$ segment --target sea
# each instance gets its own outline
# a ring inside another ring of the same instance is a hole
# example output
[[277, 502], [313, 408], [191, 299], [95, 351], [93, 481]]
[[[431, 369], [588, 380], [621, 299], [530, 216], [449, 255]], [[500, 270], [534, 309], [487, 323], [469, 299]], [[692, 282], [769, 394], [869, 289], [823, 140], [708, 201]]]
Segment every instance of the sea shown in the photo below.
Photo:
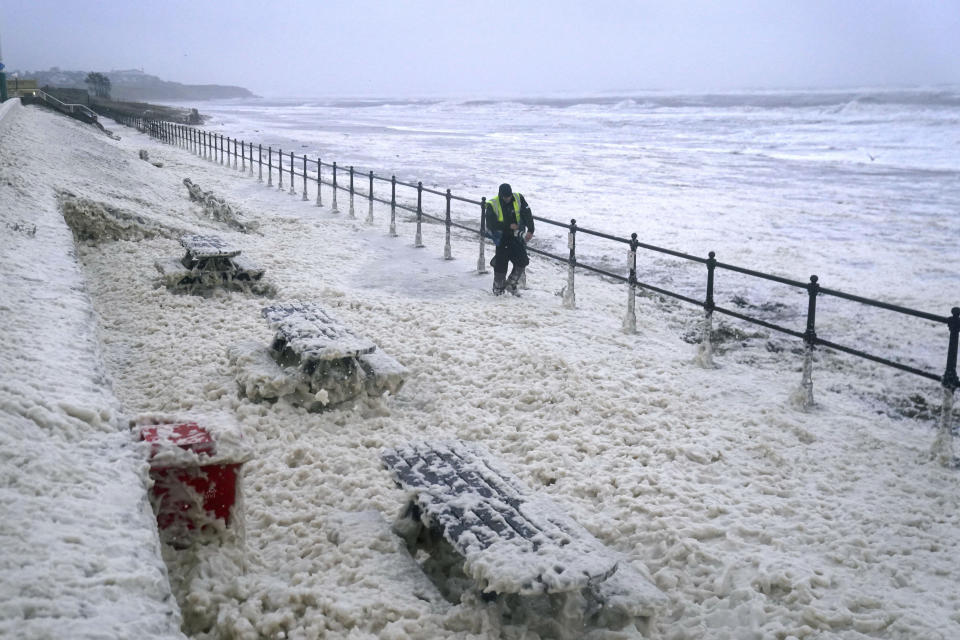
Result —
[[[821, 286], [946, 317], [960, 302], [960, 85], [919, 88], [725, 92], [707, 94], [644, 92], [607, 95], [496, 98], [392, 99], [388, 98], [268, 99], [202, 103], [206, 130], [296, 155], [298, 172], [301, 155], [339, 163], [339, 184], [346, 184], [345, 167], [353, 166], [358, 189], [367, 190], [369, 172], [473, 200], [496, 195], [498, 184], [507, 182], [524, 195], [536, 216], [622, 238], [635, 234], [641, 243], [704, 258], [712, 251], [720, 262], [805, 283], [815, 274]], [[943, 371], [947, 337], [946, 326], [835, 298], [818, 298], [818, 335], [928, 370]], [[716, 303], [803, 332], [807, 298], [805, 290], [719, 268], [716, 277]], [[665, 253], [642, 249], [637, 256], [637, 280], [699, 300], [706, 294], [706, 266]], [[577, 233], [577, 260], [620, 275], [627, 271], [627, 245], [609, 239]], [[530, 246], [566, 257], [568, 244], [566, 228], [541, 221]], [[478, 226], [479, 206], [454, 200], [453, 221]], [[423, 211], [442, 218], [446, 199], [425, 193]], [[374, 194], [389, 199], [390, 183], [376, 180]], [[415, 201], [415, 192], [402, 186], [397, 197], [406, 204]]]

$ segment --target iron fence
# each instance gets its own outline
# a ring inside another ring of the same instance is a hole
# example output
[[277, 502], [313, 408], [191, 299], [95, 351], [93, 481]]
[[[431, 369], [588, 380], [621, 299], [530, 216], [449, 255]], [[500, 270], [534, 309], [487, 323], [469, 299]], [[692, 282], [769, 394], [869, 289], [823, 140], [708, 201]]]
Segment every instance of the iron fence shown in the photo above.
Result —
[[[710, 252], [706, 258], [640, 242], [636, 233], [627, 238], [580, 226], [575, 219], [565, 222], [534, 215], [536, 221], [567, 230], [568, 255], [564, 256], [528, 246], [530, 252], [567, 265], [567, 283], [563, 290], [563, 305], [575, 309], [575, 278], [577, 268], [626, 284], [628, 288], [627, 308], [623, 323], [624, 333], [636, 333], [635, 299], [639, 288], [702, 308], [704, 312], [699, 357], [705, 365], [712, 366], [710, 337], [713, 314], [719, 314], [803, 340], [805, 348], [801, 405], [812, 406], [812, 355], [818, 345], [940, 383], [944, 391], [941, 427], [946, 430], [954, 392], [960, 385], [957, 370], [958, 338], [960, 334], [960, 307], [952, 307], [947, 315], [940, 315], [851, 294], [822, 286], [815, 274], [805, 282], [721, 262]], [[366, 223], [373, 224], [374, 202], [390, 206], [389, 234], [396, 237], [396, 210], [414, 214], [416, 224], [414, 247], [423, 247], [422, 228], [425, 219], [440, 223], [445, 227], [444, 257], [452, 260], [451, 231], [459, 229], [479, 236], [477, 272], [486, 273], [485, 198], [476, 199], [453, 194], [450, 189], [442, 190], [425, 187], [422, 181], [413, 182], [398, 180], [396, 176], [381, 176], [371, 170], [360, 172], [352, 165], [346, 167], [302, 154], [298, 160], [294, 153], [263, 146], [180, 124], [121, 116], [120, 121], [164, 142], [178, 145], [209, 160], [253, 175], [256, 164], [258, 180], [262, 182], [265, 167], [267, 186], [272, 186], [275, 173], [278, 189], [284, 189], [285, 175], [290, 194], [296, 194], [297, 178], [302, 183], [302, 201], [308, 201], [308, 183], [317, 184], [315, 206], [323, 206], [322, 186], [331, 187], [331, 210], [339, 213], [337, 192], [345, 192], [349, 197], [348, 216], [356, 218], [355, 199], [367, 200], [368, 206]], [[816, 331], [817, 298], [829, 296], [943, 325], [945, 329], [946, 365], [943, 374], [909, 365], [820, 337]], [[714, 287], [717, 270], [733, 272], [757, 279], [770, 281], [805, 291], [807, 298], [805, 325], [802, 331], [716, 305]], [[705, 266], [705, 295], [701, 300], [637, 279], [636, 257], [639, 250], [662, 254]], [[628, 246], [626, 276], [577, 260], [576, 245], [578, 233]], [[451, 206], [453, 201], [476, 206], [479, 223], [475, 225], [452, 219]], [[433, 215], [424, 210], [424, 194], [444, 199], [443, 215]], [[389, 197], [375, 192], [375, 183], [389, 184]], [[415, 190], [415, 206], [412, 192], [405, 198], [398, 198], [397, 187]], [[365, 191], [357, 187], [358, 174], [366, 184]], [[348, 180], [347, 186], [341, 181], [345, 172]]]

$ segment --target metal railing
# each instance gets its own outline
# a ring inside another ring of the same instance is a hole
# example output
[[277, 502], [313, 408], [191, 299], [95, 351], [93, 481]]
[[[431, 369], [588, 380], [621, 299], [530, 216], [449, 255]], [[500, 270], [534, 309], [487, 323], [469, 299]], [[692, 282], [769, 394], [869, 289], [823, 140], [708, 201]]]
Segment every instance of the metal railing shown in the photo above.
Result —
[[[711, 332], [713, 314], [720, 314], [803, 340], [805, 348], [800, 404], [804, 409], [813, 406], [812, 370], [814, 347], [821, 346], [940, 383], [945, 393], [940, 427], [946, 430], [954, 390], [960, 386], [957, 370], [958, 336], [960, 332], [960, 307], [952, 307], [947, 315], [926, 312], [823, 287], [815, 274], [804, 282], [721, 262], [710, 252], [706, 258], [640, 242], [636, 233], [626, 238], [582, 227], [573, 219], [568, 223], [534, 215], [536, 221], [566, 229], [568, 255], [562, 256], [529, 246], [530, 252], [567, 265], [567, 283], [563, 291], [563, 306], [575, 308], [575, 273], [578, 268], [626, 284], [628, 288], [627, 309], [623, 322], [623, 332], [636, 333], [635, 297], [639, 288], [703, 308], [704, 312], [698, 360], [705, 366], [712, 366]], [[396, 211], [401, 210], [415, 215], [416, 227], [414, 247], [422, 247], [422, 224], [425, 219], [445, 225], [444, 258], [453, 259], [450, 241], [452, 228], [480, 235], [477, 272], [486, 273], [485, 245], [487, 241], [484, 214], [487, 198], [476, 199], [455, 195], [451, 191], [425, 187], [422, 181], [400, 181], [393, 175], [387, 177], [330, 162], [268, 147], [179, 124], [125, 117], [123, 122], [166, 142], [178, 145], [214, 162], [243, 171], [252, 176], [256, 164], [258, 180], [262, 182], [265, 168], [267, 186], [273, 187], [273, 177], [276, 172], [278, 190], [283, 188], [286, 175], [290, 194], [295, 194], [298, 180], [302, 182], [302, 200], [308, 201], [308, 182], [317, 184], [315, 206], [322, 206], [322, 186], [331, 186], [331, 210], [338, 213], [338, 191], [349, 195], [348, 216], [355, 218], [355, 198], [368, 201], [367, 223], [373, 224], [373, 202], [390, 205], [389, 235], [396, 236]], [[945, 329], [946, 365], [942, 374], [821, 338], [816, 331], [817, 298], [829, 296], [942, 325]], [[805, 291], [807, 296], [806, 322], [802, 331], [718, 306], [713, 297], [717, 269], [777, 283]], [[637, 279], [636, 253], [640, 249], [705, 265], [705, 296], [697, 299]], [[626, 276], [579, 261], [576, 252], [577, 234], [584, 234], [628, 246]], [[450, 204], [454, 201], [478, 207], [478, 225], [468, 224], [452, 219]], [[433, 215], [424, 211], [423, 194], [443, 198], [444, 215]], [[389, 198], [375, 194], [375, 182], [389, 184]], [[397, 197], [397, 187], [415, 190], [415, 206], [412, 192], [404, 200]], [[358, 189], [355, 182], [358, 175], [366, 182], [366, 190]], [[349, 180], [346, 186], [341, 179], [344, 173]]]
[[73, 114], [79, 112], [97, 122], [99, 116], [87, 106], [80, 104], [68, 104], [61, 101], [55, 97], [41, 90], [37, 90], [35, 95], [49, 105], [65, 113]]

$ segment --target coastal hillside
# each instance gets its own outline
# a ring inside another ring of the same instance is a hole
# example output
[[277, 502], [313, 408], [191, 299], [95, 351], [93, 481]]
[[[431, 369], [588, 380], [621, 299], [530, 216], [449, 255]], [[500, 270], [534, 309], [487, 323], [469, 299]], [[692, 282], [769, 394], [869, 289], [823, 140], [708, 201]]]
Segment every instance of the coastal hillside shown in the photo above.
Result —
[[[191, 85], [168, 81], [136, 69], [104, 72], [111, 84], [111, 95], [114, 99], [138, 101], [161, 100], [208, 100], [256, 97], [250, 90], [237, 86], [211, 84]], [[17, 74], [22, 78], [36, 79], [38, 85], [65, 88], [87, 89], [85, 80], [89, 71], [68, 71], [54, 67], [45, 71], [13, 71], [10, 75]]]

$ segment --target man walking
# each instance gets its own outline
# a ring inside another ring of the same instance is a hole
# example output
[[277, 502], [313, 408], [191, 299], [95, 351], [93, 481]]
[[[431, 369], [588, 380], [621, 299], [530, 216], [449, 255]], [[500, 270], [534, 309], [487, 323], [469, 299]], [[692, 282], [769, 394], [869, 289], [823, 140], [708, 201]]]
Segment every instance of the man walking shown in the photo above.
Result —
[[[487, 201], [485, 213], [486, 228], [490, 237], [496, 244], [496, 250], [492, 262], [494, 269], [493, 294], [502, 295], [505, 289], [518, 297], [517, 285], [529, 261], [525, 244], [534, 234], [534, 220], [530, 209], [522, 194], [513, 192], [510, 184], [501, 184], [498, 191], [498, 196]], [[508, 262], [512, 264], [511, 274], [507, 278], [507, 268]]]

